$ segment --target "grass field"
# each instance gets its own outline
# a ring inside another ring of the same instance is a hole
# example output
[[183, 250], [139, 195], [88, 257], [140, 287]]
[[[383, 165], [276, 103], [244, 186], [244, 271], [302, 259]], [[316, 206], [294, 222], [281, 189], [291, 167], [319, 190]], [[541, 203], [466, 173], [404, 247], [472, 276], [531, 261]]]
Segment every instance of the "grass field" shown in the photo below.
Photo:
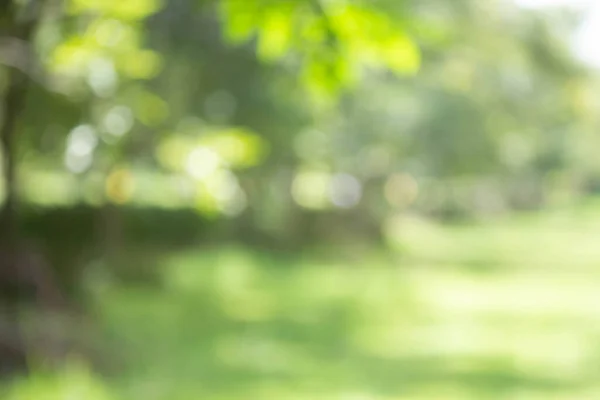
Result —
[[354, 259], [303, 255], [276, 256], [232, 248], [195, 251], [170, 257], [164, 264], [164, 289], [159, 292], [145, 288], [103, 287], [100, 298], [100, 317], [104, 331], [116, 340], [121, 370], [115, 375], [100, 379], [75, 366], [58, 377], [38, 376], [17, 387], [11, 400], [48, 399], [117, 400], [214, 400], [235, 399], [322, 400], [461, 399], [567, 400], [600, 399], [600, 213], [595, 206], [582, 209], [525, 216], [481, 225], [441, 226], [414, 219], [399, 220], [389, 229], [395, 232], [397, 253], [362, 254]]

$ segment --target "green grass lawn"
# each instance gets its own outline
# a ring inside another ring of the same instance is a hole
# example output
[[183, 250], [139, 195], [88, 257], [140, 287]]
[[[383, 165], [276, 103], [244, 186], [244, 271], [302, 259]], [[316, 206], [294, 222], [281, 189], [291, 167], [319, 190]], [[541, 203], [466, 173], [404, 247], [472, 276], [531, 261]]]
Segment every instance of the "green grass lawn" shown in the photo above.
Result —
[[279, 400], [504, 399], [524, 400], [559, 399], [600, 399], [600, 214], [584, 209], [573, 212], [556, 212], [479, 225], [446, 227], [408, 218], [397, 221], [390, 229], [396, 233], [393, 243], [399, 251], [385, 257], [380, 253], [339, 258], [304, 255], [273, 256], [234, 248], [195, 251], [170, 257], [163, 265], [164, 287], [160, 292], [142, 287], [126, 289], [108, 285], [99, 289], [99, 315], [104, 331], [118, 343], [110, 355], [119, 361], [118, 373], [100, 379], [75, 366], [57, 377], [37, 376], [17, 388], [11, 400], [118, 400], [275, 399]]

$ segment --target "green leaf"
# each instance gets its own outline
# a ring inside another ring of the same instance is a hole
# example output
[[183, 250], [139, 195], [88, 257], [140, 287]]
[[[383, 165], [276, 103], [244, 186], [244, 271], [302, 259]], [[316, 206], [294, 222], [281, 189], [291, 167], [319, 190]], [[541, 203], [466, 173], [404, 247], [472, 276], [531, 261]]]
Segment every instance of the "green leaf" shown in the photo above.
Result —
[[262, 138], [252, 132], [242, 128], [231, 127], [229, 128], [215, 130], [201, 138], [198, 143], [201, 146], [209, 148], [217, 154], [232, 168], [245, 168], [257, 165], [261, 163], [266, 155], [268, 149], [267, 144]]
[[293, 8], [283, 7], [269, 11], [261, 24], [259, 30], [258, 56], [267, 61], [273, 61], [281, 58], [287, 54], [291, 49], [292, 39], [292, 22]]
[[161, 0], [72, 0], [67, 1], [67, 9], [72, 14], [76, 14], [93, 13], [105, 16], [109, 16], [114, 18], [128, 20], [138, 20], [143, 19], [155, 13], [161, 9], [163, 5]]
[[399, 74], [415, 74], [419, 69], [421, 62], [421, 57], [418, 47], [405, 35], [399, 34], [382, 43], [381, 48], [383, 58], [387, 67]]
[[133, 51], [126, 54], [122, 57], [122, 62], [119, 66], [122, 71], [129, 77], [133, 79], [149, 79], [155, 77], [160, 72], [163, 61], [159, 53], [148, 50], [136, 50], [138, 51]]
[[416, 45], [396, 22], [387, 15], [372, 8], [362, 5], [339, 3], [323, 3], [324, 13], [312, 7], [309, 1], [254, 1], [222, 0], [220, 4], [225, 23], [225, 31], [229, 40], [234, 43], [239, 43], [249, 39], [255, 32], [258, 37], [257, 55], [264, 61], [273, 62], [281, 59], [290, 53], [298, 55], [303, 61], [301, 80], [312, 94], [323, 99], [335, 96], [343, 89], [354, 86], [359, 80], [361, 69], [365, 67], [386, 68], [398, 74], [414, 74], [420, 67], [420, 52]]
[[260, 11], [253, 2], [249, 1], [225, 0], [219, 1], [220, 9], [219, 9], [222, 19], [227, 22], [224, 27], [224, 33], [227, 40], [235, 44], [242, 43], [250, 38], [256, 31], [260, 23]]

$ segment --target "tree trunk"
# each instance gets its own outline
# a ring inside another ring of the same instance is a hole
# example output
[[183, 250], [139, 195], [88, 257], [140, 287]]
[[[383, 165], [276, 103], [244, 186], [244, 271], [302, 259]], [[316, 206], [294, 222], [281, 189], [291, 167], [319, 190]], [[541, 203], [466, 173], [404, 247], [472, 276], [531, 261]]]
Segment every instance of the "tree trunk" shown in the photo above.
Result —
[[[17, 174], [16, 145], [17, 127], [20, 115], [24, 108], [29, 80], [27, 75], [29, 68], [22, 69], [10, 68], [8, 76], [8, 85], [1, 105], [0, 126], [0, 141], [2, 160], [2, 176], [4, 187], [4, 202], [0, 211], [0, 268], [0, 332], [5, 335], [0, 335], [0, 374], [4, 375], [20, 371], [25, 372], [27, 368], [27, 357], [23, 338], [19, 329], [18, 308], [21, 289], [19, 276], [24, 274], [19, 260], [20, 240], [18, 224]], [[0, 32], [8, 34], [9, 38], [22, 42], [29, 48], [40, 14], [41, 0], [32, 0], [20, 7], [15, 1], [5, 0], [0, 3]], [[26, 62], [31, 62], [29, 55]]]

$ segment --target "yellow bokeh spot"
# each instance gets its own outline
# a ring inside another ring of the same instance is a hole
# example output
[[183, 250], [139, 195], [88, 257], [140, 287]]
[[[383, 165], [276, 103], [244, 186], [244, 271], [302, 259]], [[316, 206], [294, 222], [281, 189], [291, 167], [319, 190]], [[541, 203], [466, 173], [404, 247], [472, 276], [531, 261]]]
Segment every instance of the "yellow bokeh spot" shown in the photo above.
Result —
[[459, 60], [453, 60], [445, 64], [443, 75], [442, 82], [446, 88], [460, 92], [467, 92], [473, 89], [475, 74], [473, 66], [466, 62]]
[[153, 51], [147, 50], [137, 50], [139, 51], [129, 52], [124, 58], [122, 68], [129, 77], [136, 79], [148, 79], [157, 75], [161, 70], [163, 61], [160, 55]]
[[387, 181], [384, 188], [384, 194], [386, 199], [391, 206], [398, 207], [407, 207], [415, 201], [418, 195], [419, 189], [417, 181], [409, 174], [402, 173], [392, 175]]
[[266, 142], [256, 135], [246, 130], [239, 128], [227, 128], [227, 129], [215, 131], [208, 135], [202, 137], [199, 142], [201, 146], [212, 150], [231, 167], [236, 168], [241, 168], [254, 166], [259, 164], [266, 156], [267, 148]]
[[297, 204], [308, 209], [324, 209], [330, 206], [329, 194], [329, 190], [332, 177], [330, 173], [318, 171], [303, 171], [298, 174], [294, 180], [292, 186], [292, 195]]
[[49, 61], [49, 68], [61, 72], [66, 72], [80, 74], [84, 72], [87, 66], [95, 56], [97, 53], [97, 48], [91, 42], [80, 36], [72, 36], [66, 40], [55, 49]]
[[134, 49], [140, 45], [140, 33], [133, 24], [128, 24], [113, 18], [98, 18], [90, 24], [85, 35], [92, 39], [98, 45], [105, 48], [109, 48], [117, 50]]
[[110, 173], [105, 182], [105, 191], [109, 200], [116, 203], [121, 204], [127, 203], [131, 198], [134, 192], [135, 187], [135, 183], [133, 175], [128, 169], [122, 168], [121, 169], [117, 169]]
[[134, 111], [137, 118], [146, 126], [155, 126], [164, 122], [169, 115], [169, 108], [166, 102], [160, 97], [152, 93], [145, 90], [139, 90], [133, 97]]
[[156, 147], [156, 155], [158, 160], [163, 167], [173, 171], [180, 172], [184, 170], [185, 161], [189, 155], [191, 146], [190, 141], [186, 140], [180, 136], [171, 134]]

